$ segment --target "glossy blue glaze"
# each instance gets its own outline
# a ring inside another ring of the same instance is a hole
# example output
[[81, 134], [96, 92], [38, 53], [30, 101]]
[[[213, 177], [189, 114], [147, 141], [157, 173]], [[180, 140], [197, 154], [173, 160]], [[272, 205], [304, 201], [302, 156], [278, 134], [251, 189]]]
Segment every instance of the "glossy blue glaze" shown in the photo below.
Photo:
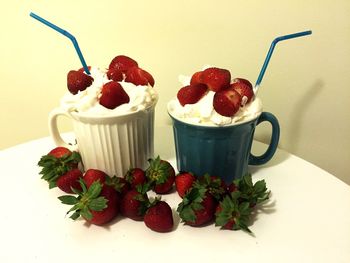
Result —
[[[231, 182], [235, 179], [241, 177], [248, 172], [248, 164], [259, 165], [265, 163], [271, 159], [277, 148], [280, 133], [278, 121], [272, 113], [263, 112], [258, 118], [241, 124], [221, 127], [198, 126], [182, 122], [174, 118], [170, 115], [173, 121], [173, 126], [176, 154], [177, 167], [179, 171], [188, 171], [193, 173], [198, 176], [202, 176], [206, 173], [216, 176], [220, 176], [225, 182]], [[267, 150], [262, 156], [254, 156], [250, 154], [255, 128], [262, 121], [267, 121], [271, 123], [272, 127], [272, 132], [271, 141]]]

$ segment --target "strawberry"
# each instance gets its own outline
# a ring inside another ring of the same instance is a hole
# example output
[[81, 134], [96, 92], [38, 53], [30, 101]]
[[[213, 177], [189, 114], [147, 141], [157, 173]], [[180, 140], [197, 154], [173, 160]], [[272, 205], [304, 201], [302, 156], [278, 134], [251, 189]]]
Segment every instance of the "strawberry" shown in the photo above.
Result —
[[175, 180], [175, 171], [174, 169], [169, 162], [160, 159], [159, 155], [157, 158], [153, 159], [149, 159], [149, 166], [146, 170], [146, 176], [149, 182], [153, 183], [153, 190], [158, 194], [164, 194], [169, 193], [172, 188], [173, 185]]
[[72, 70], [68, 72], [67, 77], [67, 86], [69, 91], [73, 94], [77, 94], [79, 91], [83, 91], [84, 90], [92, 84], [94, 80], [92, 77], [80, 71], [78, 71]]
[[136, 186], [142, 184], [146, 183], [147, 178], [146, 177], [145, 173], [142, 169], [138, 168], [132, 168], [128, 170], [125, 176], [126, 181], [130, 184], [131, 188], [136, 188]]
[[52, 156], [54, 157], [59, 158], [60, 158], [66, 155], [70, 155], [72, 153], [68, 148], [62, 147], [57, 147], [53, 149], [47, 154]]
[[[85, 69], [83, 67], [78, 70], [78, 71], [84, 73], [85, 71]], [[88, 70], [91, 71], [91, 66], [88, 66]]]
[[102, 93], [99, 103], [103, 106], [110, 109], [113, 109], [123, 104], [127, 103], [131, 100], [130, 99], [128, 95], [123, 88], [118, 82], [112, 81], [103, 85], [101, 93]]
[[231, 75], [229, 71], [228, 70], [214, 67], [210, 68], [208, 68], [204, 70], [201, 74], [201, 83], [206, 84], [211, 91], [217, 92], [226, 88], [229, 87], [231, 79]]
[[81, 190], [80, 186], [79, 179], [83, 177], [83, 175], [81, 171], [77, 168], [76, 168], [66, 172], [66, 173], [62, 175], [56, 180], [56, 184], [58, 188], [67, 193], [73, 193], [72, 187], [74, 189], [76, 189]]
[[136, 85], [140, 85], [145, 86], [149, 84], [149, 85], [153, 87], [155, 83], [155, 82], [151, 74], [144, 70], [138, 67], [130, 67], [126, 72], [125, 82], [130, 82]]
[[213, 101], [213, 106], [216, 112], [220, 114], [221, 115], [228, 117], [232, 117], [239, 109], [241, 104], [241, 100], [242, 100], [241, 96], [238, 92], [233, 89], [229, 88], [230, 89], [223, 90], [215, 93]]
[[47, 155], [43, 155], [38, 162], [38, 166], [42, 167], [42, 168], [39, 174], [43, 176], [40, 178], [46, 180], [49, 184], [50, 189], [57, 186], [56, 182], [59, 177], [65, 174], [69, 171], [78, 167], [79, 162], [81, 161], [81, 157], [79, 153], [74, 151], [72, 152], [68, 149], [64, 147], [56, 147], [50, 151]]
[[251, 83], [248, 80], [240, 78], [235, 78], [230, 86], [231, 88], [235, 90], [241, 95], [242, 99], [242, 106], [246, 105], [245, 104], [250, 102], [254, 96], [253, 87]]
[[149, 187], [148, 183], [143, 185], [139, 185], [136, 189], [132, 189], [127, 192], [126, 193], [122, 198], [120, 206], [120, 210], [122, 215], [137, 221], [141, 221], [142, 220], [149, 205], [149, 200], [147, 194], [148, 189], [149, 191]]
[[112, 68], [107, 71], [107, 76], [109, 80], [118, 81], [122, 81], [124, 77], [122, 71], [118, 69], [114, 68]]
[[98, 181], [103, 185], [105, 182], [108, 175], [102, 171], [95, 169], [88, 169], [85, 173], [83, 179], [85, 183], [88, 188], [92, 185], [93, 182]]
[[206, 174], [204, 175], [199, 177], [197, 181], [193, 184], [197, 187], [204, 187], [208, 192], [211, 195], [218, 201], [222, 199], [222, 197], [226, 192], [227, 187], [223, 180], [222, 181], [220, 177], [212, 176], [208, 175], [210, 174]]
[[175, 183], [176, 189], [180, 197], [183, 198], [186, 193], [192, 186], [196, 179], [194, 175], [192, 173], [186, 172], [180, 172], [175, 178]]
[[200, 84], [202, 84], [202, 72], [204, 71], [197, 71], [199, 72], [195, 72], [192, 76], [190, 82], [191, 85]]
[[116, 191], [111, 187], [106, 185], [102, 185], [99, 181], [95, 181], [88, 189], [82, 179], [79, 180], [82, 191], [74, 190], [74, 192], [79, 196], [66, 195], [58, 197], [61, 202], [68, 205], [74, 205], [67, 213], [68, 214], [72, 212], [74, 213], [69, 217], [75, 220], [81, 216], [87, 221], [92, 224], [103, 225], [109, 222], [115, 218], [118, 214], [118, 200]]
[[207, 189], [203, 187], [197, 186], [198, 187], [193, 187], [187, 192], [183, 198], [182, 202], [178, 206], [177, 211], [182, 221], [189, 225], [194, 226], [200, 226], [207, 223], [211, 222], [214, 217], [216, 202], [212, 195], [208, 193]]
[[115, 176], [111, 177], [107, 176], [109, 177], [106, 177], [106, 184], [112, 186], [117, 192], [119, 196], [124, 196], [126, 193], [130, 188], [128, 182], [123, 177], [119, 177]]
[[237, 230], [241, 229], [251, 234], [251, 230], [247, 226], [250, 218], [251, 212], [252, 212], [248, 202], [239, 203], [237, 197], [241, 194], [238, 192], [234, 192], [230, 195], [226, 195], [216, 208], [215, 217], [215, 226], [221, 226], [221, 228], [226, 229], [233, 230]]
[[208, 89], [206, 85], [202, 84], [193, 84], [195, 85], [190, 85], [183, 87], [178, 91], [177, 96], [178, 99], [181, 105], [183, 106], [187, 104], [194, 104], [198, 102], [206, 93]]
[[109, 66], [109, 69], [116, 69], [122, 72], [122, 73], [126, 73], [127, 70], [132, 67], [137, 67], [138, 65], [138, 63], [134, 60], [127, 56], [123, 55], [118, 55], [120, 56], [116, 56], [111, 62]]
[[173, 217], [172, 214], [172, 210], [168, 203], [156, 199], [154, 203], [150, 205], [150, 206], [147, 210], [144, 217], [144, 222], [147, 227], [154, 231], [159, 232], [168, 232], [172, 230], [174, 225]]

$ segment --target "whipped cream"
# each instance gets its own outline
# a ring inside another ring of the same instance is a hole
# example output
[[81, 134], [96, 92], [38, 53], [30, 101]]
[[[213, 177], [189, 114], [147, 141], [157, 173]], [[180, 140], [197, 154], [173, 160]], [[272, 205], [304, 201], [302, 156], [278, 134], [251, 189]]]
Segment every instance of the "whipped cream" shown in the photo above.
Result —
[[94, 80], [91, 86], [84, 90], [74, 95], [68, 92], [63, 96], [60, 102], [61, 107], [68, 112], [77, 112], [86, 114], [99, 116], [120, 115], [143, 110], [152, 106], [158, 100], [158, 96], [155, 90], [150, 86], [137, 86], [132, 83], [123, 81], [119, 82], [128, 95], [130, 99], [129, 103], [122, 104], [114, 109], [109, 109], [99, 104], [99, 98], [100, 98], [103, 85], [111, 81], [107, 77], [106, 71], [94, 67], [90, 69], [91, 76]]
[[[210, 126], [223, 126], [241, 123], [254, 119], [260, 115], [262, 111], [262, 103], [260, 99], [256, 98], [249, 103], [239, 109], [239, 110], [233, 117], [229, 117], [223, 116], [216, 112], [213, 106], [213, 98], [216, 92], [210, 91], [196, 103], [194, 104], [187, 104], [183, 106], [180, 103], [177, 98], [172, 100], [168, 104], [168, 111], [170, 115], [184, 122], [197, 125]], [[190, 77], [180, 75], [179, 80], [183, 86], [189, 85], [190, 81]]]

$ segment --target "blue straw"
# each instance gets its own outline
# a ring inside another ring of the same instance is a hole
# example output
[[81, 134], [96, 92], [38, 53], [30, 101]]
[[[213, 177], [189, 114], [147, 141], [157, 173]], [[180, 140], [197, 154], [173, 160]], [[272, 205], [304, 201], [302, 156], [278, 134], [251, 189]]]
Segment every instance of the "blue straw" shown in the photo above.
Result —
[[261, 70], [255, 85], [255, 87], [258, 87], [260, 84], [264, 75], [269, 62], [272, 54], [277, 43], [281, 41], [293, 38], [304, 36], [312, 34], [312, 32], [310, 29], [309, 31], [305, 31], [297, 33], [287, 35], [278, 37], [273, 40], [271, 44], [270, 48], [268, 52]]
[[67, 37], [71, 40], [77, 53], [82, 64], [85, 72], [89, 75], [90, 75], [90, 72], [80, 49], [77, 41], [75, 37], [71, 34], [65, 30], [55, 25], [50, 22], [31, 12], [30, 15], [32, 17], [36, 19], [44, 24], [48, 26]]

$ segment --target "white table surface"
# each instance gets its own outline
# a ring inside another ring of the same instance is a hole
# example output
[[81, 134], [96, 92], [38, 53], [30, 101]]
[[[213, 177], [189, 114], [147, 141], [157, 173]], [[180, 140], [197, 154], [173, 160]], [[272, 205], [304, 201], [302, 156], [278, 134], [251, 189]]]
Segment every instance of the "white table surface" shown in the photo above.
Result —
[[[73, 221], [65, 216], [68, 206], [61, 204], [57, 197], [63, 194], [57, 189], [49, 190], [46, 182], [40, 179], [37, 163], [41, 156], [54, 147], [51, 139], [47, 137], [0, 151], [1, 201], [0, 234], [1, 247], [0, 252], [0, 262], [98, 262], [105, 259], [111, 262], [183, 262], [342, 262], [350, 263], [350, 186], [323, 170], [301, 159], [279, 149], [270, 164], [259, 167], [250, 167], [254, 180], [266, 179], [267, 186], [272, 192], [271, 200], [258, 211], [251, 229], [255, 233], [254, 237], [242, 231], [229, 231], [221, 230], [213, 225], [197, 228], [184, 225], [175, 217], [176, 226], [173, 232], [162, 234], [151, 231], [143, 223], [120, 217], [104, 228], [86, 224], [83, 220]], [[156, 137], [155, 153], [175, 164], [171, 126], [156, 127]], [[176, 193], [162, 196], [175, 210], [180, 200]], [[254, 141], [254, 153], [260, 153], [265, 145]]]

